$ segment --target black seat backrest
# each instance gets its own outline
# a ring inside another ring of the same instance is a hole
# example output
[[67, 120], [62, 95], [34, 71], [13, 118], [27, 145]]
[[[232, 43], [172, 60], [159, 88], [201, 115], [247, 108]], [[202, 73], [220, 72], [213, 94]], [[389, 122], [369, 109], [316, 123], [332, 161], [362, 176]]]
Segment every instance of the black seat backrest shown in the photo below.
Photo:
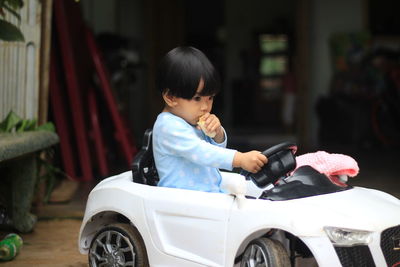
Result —
[[144, 135], [142, 148], [139, 152], [135, 157], [132, 164], [132, 171], [133, 181], [137, 183], [145, 184], [154, 186], [158, 184], [159, 178], [156, 168], [153, 155], [152, 144], [152, 129], [147, 129]]

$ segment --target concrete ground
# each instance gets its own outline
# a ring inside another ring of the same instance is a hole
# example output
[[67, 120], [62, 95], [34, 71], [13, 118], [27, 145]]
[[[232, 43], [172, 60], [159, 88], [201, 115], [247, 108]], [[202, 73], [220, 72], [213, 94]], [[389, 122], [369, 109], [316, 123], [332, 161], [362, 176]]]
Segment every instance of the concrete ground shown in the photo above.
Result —
[[[87, 256], [79, 253], [77, 246], [77, 240], [81, 221], [88, 193], [92, 185], [82, 184], [72, 200], [65, 204], [49, 204], [40, 208], [37, 212], [39, 216], [39, 220], [33, 232], [28, 234], [23, 234], [22, 237], [25, 243], [20, 253], [13, 261], [0, 263], [0, 266], [65, 266], [76, 267], [87, 266]], [[354, 150], [343, 148], [334, 148], [325, 151], [333, 153], [341, 153], [349, 155], [356, 159], [360, 168], [360, 172], [357, 177], [350, 179], [349, 184], [359, 186], [378, 189], [392, 194], [400, 198], [400, 158], [396, 149]], [[303, 266], [312, 266], [307, 263]], [[0, 232], [1, 236], [6, 233]]]
[[[79, 184], [79, 189], [76, 191], [71, 200], [66, 203], [48, 204], [34, 208], [34, 213], [38, 216], [38, 220], [33, 232], [25, 234], [20, 234], [24, 242], [23, 246], [20, 252], [14, 260], [7, 262], [0, 262], [0, 267], [5, 266], [27, 267], [30, 266], [46, 266], [44, 267], [58, 266], [79, 267], [88, 266], [87, 256], [79, 254], [77, 243], [79, 231], [84, 212], [87, 197], [92, 185], [88, 184]], [[0, 231], [1, 238], [9, 232]]]

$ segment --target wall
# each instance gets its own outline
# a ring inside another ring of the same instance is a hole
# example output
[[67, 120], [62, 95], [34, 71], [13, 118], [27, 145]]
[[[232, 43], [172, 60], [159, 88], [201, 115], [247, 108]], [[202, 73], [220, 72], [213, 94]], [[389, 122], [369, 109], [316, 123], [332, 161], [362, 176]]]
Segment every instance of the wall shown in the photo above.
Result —
[[[95, 34], [106, 33], [113, 33], [128, 38], [131, 42], [131, 48], [136, 51], [128, 54], [136, 59], [143, 61], [144, 53], [145, 28], [144, 9], [145, 2], [142, 0], [115, 0], [111, 1], [107, 0], [86, 0], [81, 2], [83, 15], [86, 22]], [[146, 70], [142, 67], [137, 67], [131, 74], [131, 78], [134, 79], [134, 83], [127, 78], [124, 83], [121, 82], [120, 88], [113, 87], [114, 91], [123, 101], [119, 101], [119, 107], [128, 123], [130, 128], [138, 139], [140, 135], [140, 141], [146, 126], [146, 117], [143, 113], [147, 90]]]
[[[320, 96], [328, 93], [331, 74], [328, 40], [332, 33], [358, 31], [363, 29], [364, 0], [310, 0], [310, 48], [309, 59], [310, 71], [308, 96], [310, 105], [306, 110], [307, 125], [310, 129], [307, 134], [308, 143], [313, 146], [318, 146], [317, 132], [318, 128], [318, 121], [315, 112], [315, 102]], [[276, 18], [283, 17], [295, 22], [296, 6], [296, 1], [290, 0], [275, 1], [269, 0], [254, 0], [245, 4], [239, 0], [225, 0], [225, 26], [223, 30], [225, 41], [225, 76], [223, 92], [224, 102], [224, 126], [229, 127], [232, 123], [233, 118], [232, 93], [232, 81], [242, 75], [243, 70], [241, 65], [240, 54], [242, 50], [251, 49], [254, 30], [268, 29]], [[144, 23], [145, 5], [143, 1], [130, 1], [86, 0], [82, 2], [85, 16], [96, 33], [103, 31], [113, 31], [141, 41], [146, 40], [145, 34], [146, 27]], [[142, 90], [148, 87], [145, 81], [138, 81], [136, 90]], [[135, 93], [132, 93], [131, 98], [135, 99]], [[139, 99], [145, 96], [139, 94]], [[146, 76], [145, 71], [142, 76]]]
[[80, 2], [82, 6], [82, 12], [85, 19], [88, 24], [93, 30], [95, 34], [102, 32], [112, 32], [116, 31], [117, 20], [118, 14], [116, 13], [117, 5], [117, 1], [101, 0], [93, 1], [95, 0], [85, 0]]
[[16, 18], [7, 13], [6, 19], [14, 24], [19, 26], [25, 37], [25, 42], [6, 42], [0, 41], [0, 121], [4, 119], [11, 109], [20, 116], [24, 118], [38, 118], [39, 102], [39, 67], [40, 45], [40, 37], [41, 5], [39, 0], [26, 0], [23, 7], [20, 12], [21, 22], [18, 22]]
[[269, 28], [276, 18], [287, 18], [289, 21], [293, 21], [295, 12], [295, 1], [289, 0], [274, 1], [268, 0], [256, 0], [244, 3], [243, 1], [237, 0], [225, 0], [225, 19], [226, 47], [225, 56], [226, 68], [224, 87], [224, 100], [225, 104], [224, 111], [224, 124], [227, 126], [231, 125], [233, 120], [232, 113], [232, 85], [233, 80], [242, 77], [242, 64], [240, 60], [240, 51], [252, 49], [255, 31], [261, 31]]
[[308, 111], [308, 115], [311, 129], [309, 139], [309, 144], [314, 147], [318, 147], [318, 140], [317, 136], [318, 128], [318, 121], [315, 112], [315, 104], [319, 96], [326, 95], [329, 91], [329, 85], [332, 73], [328, 41], [331, 34], [338, 32], [351, 32], [363, 30], [364, 13], [363, 6], [364, 0], [326, 0], [328, 1], [313, 0], [311, 6], [311, 18], [310, 29], [311, 33], [310, 40], [310, 64], [311, 68], [310, 75], [310, 87], [309, 94], [311, 107]]

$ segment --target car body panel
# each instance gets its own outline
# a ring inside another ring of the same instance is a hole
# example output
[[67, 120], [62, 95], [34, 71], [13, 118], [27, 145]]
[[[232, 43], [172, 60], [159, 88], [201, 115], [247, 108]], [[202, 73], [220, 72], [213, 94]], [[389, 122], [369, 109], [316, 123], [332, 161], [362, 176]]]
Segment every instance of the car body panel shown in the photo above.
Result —
[[358, 187], [340, 192], [285, 201], [275, 201], [259, 199], [240, 199], [232, 195], [143, 185], [132, 182], [131, 171], [102, 180], [90, 193], [80, 233], [79, 244], [81, 253], [88, 253], [91, 239], [99, 228], [108, 223], [107, 218], [100, 223], [93, 219], [99, 214], [111, 212], [123, 215], [137, 228], [144, 241], [151, 266], [233, 266], [235, 259], [253, 239], [263, 235], [271, 229], [279, 229], [292, 234], [302, 240], [309, 248], [320, 266], [335, 266], [341, 264], [332, 245], [322, 227], [330, 226], [370, 231], [374, 233], [370, 248], [376, 263], [385, 262], [379, 246], [380, 234], [383, 230], [400, 224], [400, 200], [380, 191]]
[[150, 231], [157, 248], [169, 255], [187, 259], [209, 266], [220, 266], [224, 264], [225, 254], [226, 230], [230, 211], [235, 197], [218, 193], [210, 193], [177, 189], [170, 189], [168, 190], [163, 190], [145, 201], [145, 207], [147, 219]]

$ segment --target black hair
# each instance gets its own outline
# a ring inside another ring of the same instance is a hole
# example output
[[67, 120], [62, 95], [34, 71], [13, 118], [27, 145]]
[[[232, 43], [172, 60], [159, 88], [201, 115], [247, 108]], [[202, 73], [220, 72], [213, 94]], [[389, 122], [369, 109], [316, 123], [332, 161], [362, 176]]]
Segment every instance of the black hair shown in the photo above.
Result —
[[193, 47], [185, 47], [184, 46], [174, 48], [166, 54], [160, 63], [157, 75], [157, 88], [162, 94], [167, 93], [170, 95], [186, 99], [191, 99], [196, 93], [200, 80], [203, 79], [204, 83], [204, 87], [200, 94], [202, 96], [208, 96], [217, 94], [220, 89], [220, 78], [218, 73], [207, 57], [199, 50]]

